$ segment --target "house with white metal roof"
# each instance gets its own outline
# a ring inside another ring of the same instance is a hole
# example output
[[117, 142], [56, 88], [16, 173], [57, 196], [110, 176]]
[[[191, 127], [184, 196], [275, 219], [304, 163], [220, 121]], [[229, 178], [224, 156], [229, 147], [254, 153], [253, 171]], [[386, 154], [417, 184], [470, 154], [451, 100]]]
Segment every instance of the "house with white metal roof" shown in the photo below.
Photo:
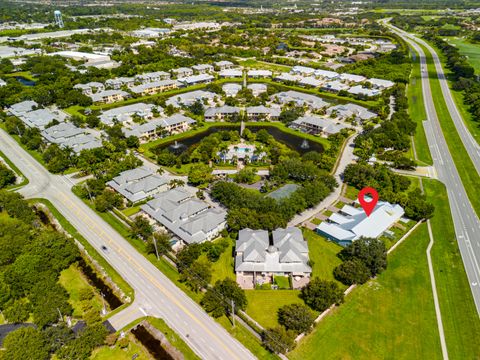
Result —
[[238, 83], [227, 83], [222, 86], [222, 90], [224, 91], [226, 97], [233, 97], [237, 96], [238, 92], [242, 89], [242, 85]]
[[185, 77], [192, 76], [194, 72], [193, 71], [191, 68], [183, 67], [179, 68], [170, 70], [177, 78], [181, 78]]
[[156, 174], [150, 169], [144, 166], [135, 169], [124, 171], [107, 183], [107, 185], [119, 193], [132, 203], [140, 202], [160, 192], [167, 191], [169, 188], [169, 179]]
[[290, 73], [292, 74], [305, 76], [309, 76], [314, 75], [315, 71], [315, 69], [313, 68], [302, 66], [295, 66], [291, 69]]
[[372, 119], [378, 116], [377, 114], [370, 111], [366, 108], [355, 104], [349, 103], [345, 104], [342, 104], [331, 107], [326, 110], [326, 114], [330, 116], [334, 116], [337, 118], [345, 120], [352, 117], [358, 120], [363, 121]]
[[278, 93], [271, 96], [270, 100], [284, 105], [292, 103], [299, 107], [306, 106], [312, 109], [316, 110], [321, 109], [330, 105], [330, 103], [326, 102], [321, 98], [314, 95], [304, 93], [296, 91], [288, 90], [290, 91], [282, 92]]
[[324, 83], [321, 87], [322, 90], [336, 93], [341, 91], [343, 90], [347, 90], [351, 87], [349, 85], [345, 84], [344, 83], [337, 80], [333, 80], [335, 81], [329, 81]]
[[243, 76], [243, 74], [242, 70], [232, 69], [224, 69], [226, 70], [222, 70], [218, 73], [220, 77], [227, 78], [239, 78]]
[[236, 241], [235, 254], [235, 271], [238, 284], [243, 288], [249, 289], [254, 288], [258, 284], [272, 283], [275, 276], [286, 276], [290, 277], [293, 289], [301, 288], [309, 282], [312, 270], [309, 264], [308, 245], [304, 239], [301, 230], [295, 227], [291, 227], [286, 229], [277, 229], [272, 232], [272, 240], [269, 236], [268, 231], [262, 230], [243, 229], [239, 231], [238, 240]]
[[347, 128], [347, 126], [336, 122], [332, 119], [324, 116], [313, 115], [311, 116], [304, 116], [297, 119], [292, 122], [290, 126], [295, 129], [308, 133], [313, 134], [323, 134], [328, 136], [339, 132], [343, 129]]
[[267, 86], [266, 84], [258, 83], [251, 83], [253, 84], [248, 84], [247, 87], [249, 89], [252, 91], [253, 96], [257, 97], [263, 93], [267, 92]]
[[108, 90], [102, 91], [89, 95], [89, 96], [92, 100], [92, 102], [97, 103], [112, 103], [120, 101], [122, 101], [130, 96], [131, 95], [127, 92], [122, 90], [117, 90], [111, 89], [113, 90]]
[[60, 110], [40, 109], [35, 110], [20, 114], [19, 119], [27, 126], [31, 128], [37, 128], [41, 130], [45, 128], [49, 124], [53, 121], [62, 122], [67, 118], [69, 118], [67, 114]]
[[135, 78], [133, 77], [118, 77], [120, 78], [108, 79], [104, 82], [106, 86], [112, 89], [117, 90], [121, 89], [123, 86], [130, 87], [134, 86], [135, 84]]
[[374, 238], [378, 238], [397, 222], [404, 214], [404, 210], [399, 204], [391, 204], [380, 200], [376, 205], [372, 213], [368, 217], [362, 208], [356, 208], [346, 204], [339, 213], [335, 213], [330, 216], [327, 221], [322, 222], [316, 229], [317, 233], [329, 239], [338, 243], [343, 246], [347, 246], [356, 240], [363, 237]]
[[214, 71], [214, 67], [212, 65], [208, 64], [200, 64], [192, 66], [192, 69], [199, 74], [201, 74], [210, 73]]
[[345, 73], [341, 73], [343, 74], [340, 74], [340, 79], [345, 82], [348, 83], [359, 83], [363, 82], [368, 79], [365, 76], [352, 74]]
[[310, 77], [304, 77], [299, 80], [299, 84], [304, 86], [317, 88], [321, 86], [322, 86], [323, 82], [312, 76], [308, 76]]
[[26, 113], [38, 108], [39, 104], [34, 101], [30, 100], [26, 100], [12, 105], [8, 108], [7, 109], [7, 113], [13, 116], [19, 117]]
[[180, 94], [175, 95], [166, 100], [166, 106], [171, 105], [175, 107], [189, 106], [193, 104], [199, 100], [203, 102], [201, 103], [213, 104], [215, 100], [218, 96], [216, 93], [200, 90], [192, 91]]
[[111, 126], [117, 123], [125, 124], [131, 122], [134, 116], [138, 116], [142, 119], [146, 120], [150, 119], [154, 117], [154, 111], [159, 113], [163, 112], [163, 108], [159, 106], [153, 104], [141, 103], [136, 103], [129, 105], [119, 107], [104, 111], [99, 117], [100, 120], [104, 125]]
[[333, 80], [339, 78], [340, 74], [336, 72], [327, 70], [317, 69], [314, 73], [315, 76], [320, 78], [323, 79]]
[[250, 69], [252, 70], [248, 70], [247, 75], [248, 77], [255, 78], [268, 77], [272, 77], [272, 71], [268, 70], [264, 70], [260, 69], [261, 70], [254, 69]]
[[186, 86], [189, 86], [197, 84], [205, 83], [209, 83], [213, 81], [215, 77], [207, 73], [200, 73], [202, 74], [194, 75], [182, 78], [178, 78], [177, 81], [182, 84]]
[[160, 81], [150, 82], [132, 87], [131, 90], [134, 94], [142, 95], [140, 96], [150, 95], [171, 90], [178, 88], [179, 82], [175, 80], [162, 80]]
[[213, 208], [205, 201], [196, 198], [185, 188], [182, 187], [169, 190], [155, 195], [154, 199], [141, 206], [142, 211], [152, 219], [158, 222], [162, 225], [169, 231], [180, 238], [185, 244], [200, 243], [215, 239], [226, 226], [226, 212], [219, 208]]
[[371, 78], [366, 81], [371, 84], [372, 84], [373, 87], [381, 90], [390, 88], [394, 86], [395, 84], [393, 81], [381, 79], [373, 78]]
[[246, 107], [246, 114], [249, 121], [260, 121], [265, 120], [270, 121], [274, 121], [278, 120], [279, 117], [281, 112], [280, 109], [276, 108], [269, 108], [262, 105], [258, 106]]
[[175, 114], [166, 118], [157, 118], [142, 124], [132, 124], [132, 126], [123, 128], [122, 130], [126, 137], [133, 136], [138, 137], [141, 142], [167, 134], [180, 133], [188, 130], [196, 121], [181, 114]]
[[232, 62], [224, 60], [213, 63], [215, 66], [220, 71], [227, 69], [230, 69], [236, 66], [232, 63]]
[[350, 94], [368, 97], [372, 97], [377, 96], [381, 94], [381, 90], [377, 88], [372, 88], [372, 89], [364, 87], [360, 85], [356, 85], [347, 90]]
[[211, 107], [205, 110], [204, 116], [206, 121], [234, 121], [238, 117], [240, 113], [240, 109], [238, 107], [228, 106], [225, 105], [220, 107]]

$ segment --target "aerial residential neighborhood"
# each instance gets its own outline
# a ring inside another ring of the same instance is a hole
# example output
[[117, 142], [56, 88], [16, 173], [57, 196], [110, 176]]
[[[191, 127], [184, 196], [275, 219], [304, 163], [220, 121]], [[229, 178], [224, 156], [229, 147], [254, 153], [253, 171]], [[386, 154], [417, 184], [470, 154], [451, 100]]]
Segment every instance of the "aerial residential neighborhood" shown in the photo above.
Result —
[[6, 0], [0, 6], [0, 360], [261, 359], [480, 359], [480, 146], [480, 4], [476, 1], [442, 0], [420, 1], [267, 1], [249, 0], [182, 2], [99, 0], [42, 1]]

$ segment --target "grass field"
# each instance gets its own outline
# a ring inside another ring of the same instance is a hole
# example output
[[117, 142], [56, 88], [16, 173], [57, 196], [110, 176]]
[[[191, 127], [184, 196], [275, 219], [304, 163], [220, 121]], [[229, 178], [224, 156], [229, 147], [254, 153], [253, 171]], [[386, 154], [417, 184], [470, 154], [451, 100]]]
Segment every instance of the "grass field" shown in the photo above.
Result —
[[431, 253], [435, 274], [446, 340], [450, 359], [480, 359], [480, 348], [477, 341], [471, 339], [480, 339], [480, 321], [472, 297], [468, 280], [466, 276], [456, 240], [445, 187], [440, 182], [433, 180], [424, 180], [424, 187], [427, 197], [435, 206], [435, 215], [431, 220], [432, 229], [435, 242]]
[[[239, 65], [253, 69], [261, 69], [270, 70], [276, 72], [289, 72], [291, 68], [290, 66], [282, 65], [255, 60], [253, 59], [249, 59], [245, 60], [239, 61]], [[255, 82], [254, 80], [251, 82]]]
[[300, 290], [247, 290], [245, 291], [248, 302], [246, 313], [249, 315], [264, 327], [273, 327], [278, 325], [277, 318], [277, 312], [280, 307], [295, 303], [303, 304], [303, 300], [299, 298]]
[[131, 360], [136, 353], [136, 360], [148, 360], [153, 358], [143, 346], [137, 342], [133, 335], [128, 334], [129, 343], [126, 348], [122, 349], [117, 345], [113, 346], [114, 347], [103, 346], [94, 350], [89, 360]]
[[442, 358], [436, 327], [436, 323], [425, 252], [429, 239], [426, 225], [422, 224], [389, 258], [388, 269], [374, 280], [357, 288], [346, 298], [346, 302], [336, 309], [317, 325], [316, 329], [303, 340], [298, 347], [289, 354], [289, 359], [437, 359]]
[[216, 281], [221, 280], [228, 278], [235, 280], [234, 265], [234, 258], [232, 254], [234, 246], [234, 241], [230, 239], [230, 244], [228, 248], [223, 252], [218, 260], [212, 264], [212, 278], [211, 283], [215, 284]]
[[304, 238], [307, 240], [309, 249], [309, 257], [313, 262], [312, 277], [320, 277], [321, 279], [334, 280], [333, 273], [333, 269], [341, 263], [341, 261], [337, 256], [338, 252], [343, 248], [333, 242], [327, 240], [321, 236], [310, 230], [305, 229], [303, 230]]
[[[74, 309], [73, 316], [76, 317], [83, 317], [84, 313], [82, 306], [80, 298], [80, 292], [84, 289], [92, 288], [92, 290], [96, 290], [90, 285], [84, 275], [79, 268], [75, 265], [71, 265], [68, 269], [63, 270], [60, 276], [59, 282], [67, 291], [69, 295], [69, 302]], [[95, 291], [95, 295], [91, 300], [92, 308], [99, 312], [102, 308], [102, 300], [99, 294]]]
[[420, 70], [419, 58], [417, 53], [414, 63], [407, 91], [407, 95], [409, 104], [409, 113], [413, 121], [417, 124], [416, 131], [414, 138], [414, 144], [418, 161], [431, 166], [433, 163], [422, 122], [426, 119], [426, 113], [424, 103]]
[[468, 39], [462, 38], [452, 37], [454, 38], [448, 38], [449, 43], [456, 46], [459, 50], [460, 54], [465, 56], [468, 58], [468, 62], [474, 67], [476, 73], [480, 75], [480, 45], [471, 43]]

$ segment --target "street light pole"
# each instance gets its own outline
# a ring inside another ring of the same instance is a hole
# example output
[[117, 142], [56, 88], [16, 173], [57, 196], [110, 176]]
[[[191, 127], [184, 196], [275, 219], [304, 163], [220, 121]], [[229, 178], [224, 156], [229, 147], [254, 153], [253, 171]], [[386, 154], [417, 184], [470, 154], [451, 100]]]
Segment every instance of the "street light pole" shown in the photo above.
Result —
[[233, 327], [237, 326], [235, 324], [235, 304], [233, 299], [231, 300], [232, 314], [232, 319]]
[[153, 240], [156, 253], [157, 259], [158, 261], [159, 259], [159, 255], [157, 245], [155, 234], [153, 236]]

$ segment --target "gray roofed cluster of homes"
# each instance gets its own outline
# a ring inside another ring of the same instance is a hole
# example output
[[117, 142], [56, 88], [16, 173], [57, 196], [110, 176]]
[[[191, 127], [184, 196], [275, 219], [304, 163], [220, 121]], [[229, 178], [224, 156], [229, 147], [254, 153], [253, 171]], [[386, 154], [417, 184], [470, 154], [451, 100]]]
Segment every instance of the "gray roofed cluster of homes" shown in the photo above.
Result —
[[339, 213], [333, 213], [328, 220], [321, 223], [317, 228], [318, 233], [326, 237], [343, 245], [347, 245], [356, 240], [362, 237], [378, 238], [385, 232], [395, 223], [401, 219], [404, 214], [404, 210], [400, 205], [379, 201], [369, 217], [363, 210], [350, 205], [346, 205], [341, 209]]
[[335, 134], [339, 132], [343, 129], [347, 128], [347, 126], [342, 124], [333, 122], [332, 119], [317, 115], [313, 115], [311, 116], [304, 116], [299, 118], [295, 120], [291, 123], [291, 127], [307, 132], [316, 133], [322, 133], [328, 135]]
[[197, 91], [192, 91], [176, 95], [171, 97], [166, 101], [166, 105], [171, 105], [177, 107], [185, 106], [189, 106], [193, 104], [199, 100], [203, 102], [205, 101], [209, 102], [213, 102], [218, 95], [212, 92], [200, 90], [195, 90]]
[[160, 129], [164, 130], [168, 132], [183, 131], [187, 129], [191, 125], [195, 123], [196, 121], [188, 117], [178, 113], [166, 118], [157, 118], [143, 124], [135, 124], [128, 128], [122, 129], [126, 137], [135, 136], [140, 138], [145, 137], [149, 137], [157, 134]]
[[342, 104], [331, 107], [327, 109], [326, 114], [328, 115], [332, 115], [332, 113], [336, 114], [336, 117], [343, 119], [347, 119], [353, 117], [359, 120], [363, 121], [371, 119], [377, 117], [378, 115], [359, 105], [348, 103], [346, 104]]
[[153, 117], [153, 111], [156, 111], [160, 113], [164, 110], [162, 107], [153, 104], [141, 103], [133, 104], [111, 109], [103, 112], [99, 117], [101, 122], [106, 125], [111, 126], [116, 122], [121, 123], [126, 123], [131, 121], [133, 116], [137, 116], [143, 119], [148, 119]]
[[102, 146], [102, 142], [90, 134], [70, 123], [62, 123], [46, 128], [40, 133], [48, 142], [57, 144], [63, 148], [71, 148], [75, 153], [79, 153], [83, 150], [98, 148]]
[[109, 103], [118, 101], [122, 101], [124, 99], [129, 97], [131, 95], [127, 92], [122, 90], [111, 89], [109, 90], [105, 90], [90, 94], [89, 96], [92, 100], [92, 102]]
[[109, 186], [122, 195], [128, 200], [134, 203], [144, 200], [160, 192], [168, 190], [168, 186], [169, 180], [166, 178], [154, 173], [148, 168], [142, 165], [142, 167], [122, 172], [120, 175], [107, 182], [108, 187]]
[[249, 273], [253, 272], [264, 273], [288, 274], [304, 276], [309, 276], [312, 270], [309, 265], [308, 246], [300, 229], [295, 227], [291, 227], [286, 229], [277, 229], [272, 232], [272, 242], [270, 241], [268, 231], [264, 230], [259, 230], [243, 229], [239, 231], [238, 239], [236, 243], [235, 272]]
[[157, 194], [154, 199], [141, 206], [141, 209], [152, 218], [157, 221], [181, 239], [188, 244], [195, 243], [199, 243], [213, 239], [225, 228], [226, 222], [226, 212], [218, 208], [212, 208], [205, 202], [194, 197], [189, 191], [184, 188], [175, 188], [164, 192]]
[[7, 109], [8, 113], [19, 118], [25, 125], [31, 128], [37, 128], [41, 130], [45, 128], [49, 124], [53, 121], [63, 122], [69, 116], [62, 111], [58, 110], [43, 109], [38, 109], [38, 104], [34, 101], [24, 101], [19, 103], [14, 104]]
[[298, 106], [307, 106], [312, 109], [320, 109], [329, 106], [330, 104], [321, 98], [314, 95], [307, 94], [300, 92], [291, 90], [289, 91], [281, 92], [273, 95], [269, 98], [273, 101], [277, 101], [281, 104], [287, 104], [292, 102]]
[[[289, 73], [282, 73], [275, 78], [280, 81], [293, 82], [306, 86], [320, 88], [327, 91], [336, 92], [344, 90], [356, 95], [363, 95], [369, 97], [380, 95], [383, 90], [394, 86], [394, 82], [380, 79], [368, 79], [361, 75], [344, 73], [340, 74], [336, 72], [318, 69], [302, 66], [294, 66]], [[362, 84], [368, 82], [373, 87], [364, 87]]]
[[155, 92], [159, 89], [171, 88], [175, 88], [178, 87], [178, 82], [177, 80], [173, 80], [167, 79], [169, 80], [162, 80], [151, 82], [149, 82], [135, 86], [132, 86], [130, 89], [133, 93], [138, 94], [142, 94], [149, 91]]
[[219, 121], [224, 120], [229, 117], [234, 117], [239, 115], [240, 113], [240, 108], [231, 106], [223, 105], [225, 106], [217, 107], [211, 107], [206, 109], [204, 115], [205, 120], [208, 121]]

